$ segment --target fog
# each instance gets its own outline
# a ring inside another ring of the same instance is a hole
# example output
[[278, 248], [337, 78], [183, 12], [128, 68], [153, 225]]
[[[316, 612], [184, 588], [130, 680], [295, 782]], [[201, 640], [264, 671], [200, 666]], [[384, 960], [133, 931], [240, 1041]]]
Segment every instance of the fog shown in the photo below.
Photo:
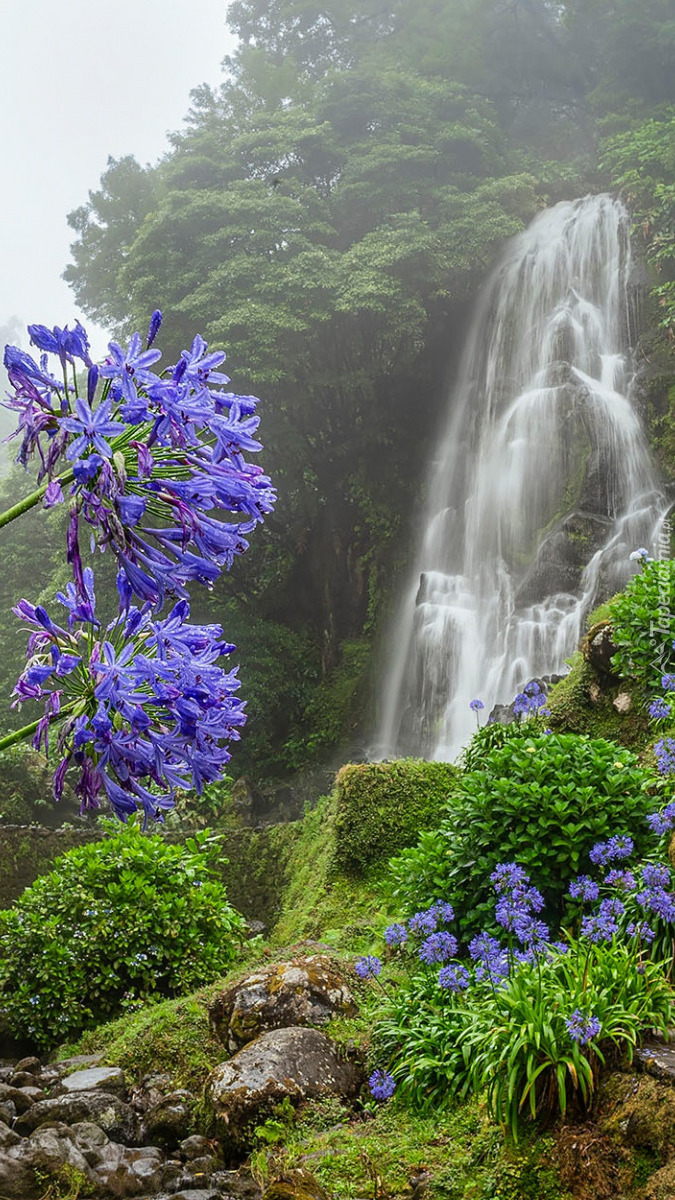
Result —
[[[67, 213], [86, 201], [88, 189], [95, 189], [109, 157], [132, 153], [142, 162], [153, 161], [166, 150], [166, 132], [179, 128], [189, 105], [189, 90], [203, 82], [217, 83], [221, 74], [220, 63], [232, 44], [225, 26], [225, 0], [182, 0], [169, 4], [159, 0], [45, 0], [4, 0], [2, 7], [2, 41], [5, 49], [0, 74], [0, 141], [4, 166], [0, 203], [0, 326], [12, 321], [63, 325], [77, 316], [70, 290], [60, 277], [68, 261], [73, 234], [67, 224]], [[107, 334], [87, 321], [96, 354], [105, 348]]]

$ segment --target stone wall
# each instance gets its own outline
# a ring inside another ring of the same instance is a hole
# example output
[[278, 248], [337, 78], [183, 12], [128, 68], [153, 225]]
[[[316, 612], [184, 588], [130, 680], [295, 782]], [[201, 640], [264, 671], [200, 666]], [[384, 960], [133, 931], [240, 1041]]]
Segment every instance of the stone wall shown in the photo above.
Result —
[[[223, 842], [223, 862], [221, 872], [231, 903], [249, 919], [261, 920], [269, 927], [278, 913], [287, 879], [290, 852], [299, 831], [299, 822], [233, 830], [225, 835]], [[40, 875], [46, 873], [59, 855], [70, 849], [99, 839], [104, 834], [96, 829], [60, 828], [51, 829], [40, 826], [20, 826], [0, 825], [0, 908], [9, 907], [22, 891]], [[187, 829], [163, 835], [173, 842], [183, 842], [192, 832]]]

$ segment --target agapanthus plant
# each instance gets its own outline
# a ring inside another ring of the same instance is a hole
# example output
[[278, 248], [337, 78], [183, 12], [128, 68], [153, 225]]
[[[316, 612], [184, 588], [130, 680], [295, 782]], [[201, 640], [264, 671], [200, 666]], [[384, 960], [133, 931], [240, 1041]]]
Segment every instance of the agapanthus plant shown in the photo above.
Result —
[[[158, 309], [152, 315], [145, 346], [135, 333], [126, 350], [112, 341], [104, 363], [92, 364], [86, 332], [78, 321], [74, 330], [29, 325], [30, 340], [41, 351], [40, 362], [16, 347], [7, 346], [4, 359], [12, 389], [6, 406], [19, 414], [19, 463], [38, 458], [38, 490], [0, 516], [0, 527], [42, 501], [47, 508], [67, 502], [70, 510], [65, 551], [74, 579], [57, 598], [67, 613], [60, 622], [23, 598], [13, 611], [30, 626], [26, 666], [14, 689], [14, 705], [33, 699], [44, 704], [41, 719], [0, 741], [0, 748], [33, 733], [35, 747], [55, 748], [58, 759], [52, 790], [59, 799], [69, 765], [80, 771], [76, 789], [83, 810], [96, 809], [104, 796], [122, 820], [138, 809], [157, 819], [173, 802], [177, 788], [201, 788], [219, 777], [245, 718], [235, 672], [219, 665], [234, 649], [218, 625], [190, 626], [187, 585], [196, 582], [210, 587], [247, 545], [246, 536], [274, 506], [275, 494], [261, 467], [248, 462], [244, 454], [258, 452], [256, 398], [225, 391], [229, 378], [218, 370], [226, 355], [212, 351], [199, 335], [173, 366], [156, 373], [161, 351], [152, 346], [162, 321]], [[83, 565], [81, 549], [83, 522], [90, 527], [91, 548], [110, 549], [118, 562], [119, 611], [112, 623], [104, 624], [96, 612], [93, 571]], [[163, 620], [158, 615], [168, 597], [180, 598]]]

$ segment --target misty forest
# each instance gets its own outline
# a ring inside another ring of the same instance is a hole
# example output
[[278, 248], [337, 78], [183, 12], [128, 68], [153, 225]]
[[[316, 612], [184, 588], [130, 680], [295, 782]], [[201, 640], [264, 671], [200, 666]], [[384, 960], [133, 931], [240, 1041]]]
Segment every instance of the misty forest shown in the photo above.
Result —
[[[68, 219], [73, 241], [64, 273], [81, 316], [73, 327], [5, 325], [0, 493], [0, 1119], [0, 1200], [223, 1200], [675, 1200], [675, 0], [326, 0], [233, 0], [223, 8], [232, 39], [219, 87], [196, 86], [184, 122], [155, 164], [114, 156]], [[87, 321], [110, 332], [108, 353], [91, 353]]]

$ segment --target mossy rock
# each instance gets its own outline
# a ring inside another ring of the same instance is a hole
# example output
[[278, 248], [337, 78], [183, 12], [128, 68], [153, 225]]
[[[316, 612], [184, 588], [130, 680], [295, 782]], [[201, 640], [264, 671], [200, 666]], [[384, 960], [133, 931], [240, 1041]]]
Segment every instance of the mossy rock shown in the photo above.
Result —
[[619, 713], [612, 704], [621, 685], [608, 686], [597, 675], [590, 663], [585, 660], [582, 653], [576, 653], [571, 661], [571, 670], [547, 695], [547, 705], [550, 711], [549, 726], [557, 732], [568, 732], [614, 741], [637, 752], [647, 746], [654, 738], [641, 696], [636, 696], [629, 712]]
[[336, 808], [334, 826], [335, 842], [334, 869], [350, 874], [362, 875], [367, 868], [385, 862], [403, 849], [416, 843], [420, 832], [433, 827], [444, 808], [458, 775], [457, 768], [447, 763], [418, 760], [401, 760], [393, 762], [358, 764], [347, 764], [337, 775], [335, 785]]
[[297, 1168], [286, 1172], [271, 1183], [264, 1192], [261, 1200], [328, 1200], [328, 1195], [315, 1177], [306, 1168]]
[[609, 1077], [600, 1090], [600, 1110], [603, 1115], [599, 1121], [601, 1130], [617, 1142], [635, 1149], [647, 1150], [661, 1157], [662, 1162], [675, 1146], [675, 1087], [646, 1075], [616, 1074]]

